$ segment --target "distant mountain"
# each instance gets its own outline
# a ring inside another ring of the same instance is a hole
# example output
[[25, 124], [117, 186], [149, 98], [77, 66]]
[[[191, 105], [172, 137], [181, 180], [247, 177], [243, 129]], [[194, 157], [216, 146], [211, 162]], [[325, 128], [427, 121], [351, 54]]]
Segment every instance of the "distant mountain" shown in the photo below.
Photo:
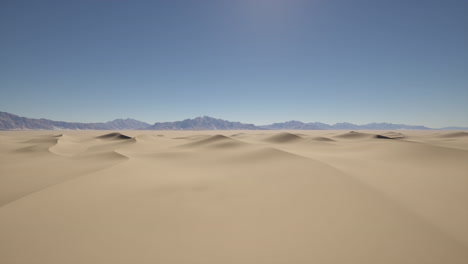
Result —
[[[46, 119], [35, 119], [23, 117], [4, 112], [0, 112], [0, 130], [100, 130], [263, 130], [362, 130], [429, 130], [434, 129], [423, 126], [417, 126], [400, 124], [382, 123], [371, 123], [362, 125], [358, 125], [350, 123], [338, 123], [330, 125], [324, 123], [316, 122], [306, 123], [294, 120], [281, 123], [259, 126], [238, 122], [234, 122], [205, 116], [192, 119], [186, 119], [182, 121], [168, 122], [158, 122], [152, 125], [133, 119], [117, 119], [108, 122], [94, 123], [84, 123], [57, 121]], [[436, 130], [468, 130], [468, 127], [444, 127]]]
[[342, 130], [357, 130], [361, 129], [359, 125], [354, 124], [345, 122], [341, 122], [343, 123], [337, 123], [333, 125], [332, 126], [331, 124], [329, 129]]
[[110, 128], [107, 129], [115, 129], [119, 130], [120, 129], [125, 130], [125, 129], [129, 130], [136, 129], [140, 129], [145, 128], [151, 126], [148, 123], [133, 119], [129, 118], [125, 119], [115, 119], [115, 120], [104, 123], [105, 126]]
[[408, 130], [430, 130], [433, 128], [429, 128], [424, 126], [417, 126], [400, 124], [382, 123], [369, 123], [371, 124], [359, 125], [359, 129], [368, 130], [401, 130], [399, 129]]
[[143, 129], [154, 130], [262, 130], [260, 129], [267, 130], [397, 130], [401, 129], [412, 130], [430, 130], [431, 128], [420, 126], [413, 126], [400, 124], [380, 123], [373, 123], [362, 125], [358, 125], [350, 123], [339, 123], [332, 125], [318, 122], [306, 123], [294, 120], [282, 123], [276, 123], [262, 126], [258, 126], [251, 124], [246, 124], [238, 122], [232, 122], [220, 119], [216, 119], [208, 116], [203, 116], [192, 119], [188, 119], [181, 121], [156, 123], [153, 125]]
[[282, 123], [276, 123], [268, 125], [260, 126], [260, 127], [264, 129], [277, 130], [319, 130], [330, 129], [331, 126], [323, 123], [318, 122], [310, 123], [305, 123], [298, 121], [292, 120], [294, 121], [290, 121]]
[[218, 119], [206, 116], [190, 119], [186, 119], [182, 121], [156, 123], [150, 127], [144, 128], [150, 130], [257, 130], [263, 129], [252, 124], [246, 124], [238, 122], [231, 122], [226, 120]]
[[382, 123], [371, 123], [362, 125], [358, 125], [349, 123], [338, 123], [333, 125], [332, 126], [331, 124], [330, 129], [341, 130], [430, 130], [433, 128], [429, 128], [424, 126], [417, 126], [400, 124]]
[[150, 126], [150, 124], [132, 119], [118, 119], [103, 123], [84, 123], [70, 122], [56, 121], [45, 119], [35, 119], [23, 117], [4, 112], [0, 112], [0, 130], [25, 130], [29, 129], [34, 130], [131, 130], [144, 128]]
[[437, 130], [468, 130], [468, 127], [442, 127], [444, 128], [440, 128]]
[[381, 123], [373, 123], [362, 125], [358, 125], [350, 123], [337, 123], [333, 125], [330, 125], [318, 122], [309, 123], [305, 123], [298, 121], [290, 121], [282, 123], [276, 123], [269, 125], [259, 126], [264, 129], [285, 130], [397, 130], [401, 129], [410, 130], [430, 130], [430, 128], [423, 126], [415, 126], [399, 124]]

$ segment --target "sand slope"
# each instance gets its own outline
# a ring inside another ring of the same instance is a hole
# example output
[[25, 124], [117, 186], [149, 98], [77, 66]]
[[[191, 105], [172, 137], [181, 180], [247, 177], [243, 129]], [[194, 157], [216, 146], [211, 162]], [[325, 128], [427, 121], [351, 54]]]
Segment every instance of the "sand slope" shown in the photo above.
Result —
[[264, 263], [468, 263], [468, 138], [464, 133], [420, 131], [384, 132], [302, 131], [298, 132], [256, 131], [124, 131], [112, 133], [97, 131], [67, 131], [58, 133], [46, 131], [0, 132], [0, 263]]

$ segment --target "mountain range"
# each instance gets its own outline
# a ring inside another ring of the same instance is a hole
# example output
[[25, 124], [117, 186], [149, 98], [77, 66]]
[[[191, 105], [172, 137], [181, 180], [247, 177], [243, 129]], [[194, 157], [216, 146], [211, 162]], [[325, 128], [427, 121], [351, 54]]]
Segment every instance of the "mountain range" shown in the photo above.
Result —
[[140, 129], [151, 126], [150, 124], [133, 119], [115, 119], [115, 120], [103, 123], [83, 123], [73, 122], [55, 121], [47, 119], [35, 119], [23, 117], [4, 112], [0, 112], [0, 130], [71, 130], [129, 130]]
[[246, 124], [238, 122], [233, 122], [225, 120], [213, 118], [206, 116], [190, 119], [186, 119], [182, 121], [168, 122], [157, 123], [144, 129], [153, 130], [259, 130], [264, 129], [252, 124]]
[[[247, 124], [239, 122], [234, 122], [205, 116], [192, 119], [186, 119], [182, 121], [168, 122], [157, 122], [152, 125], [144, 122], [129, 118], [125, 119], [117, 119], [108, 122], [92, 123], [87, 123], [56, 121], [42, 118], [40, 119], [27, 118], [4, 112], [0, 112], [0, 130], [401, 130], [429, 130], [434, 129], [423, 126], [419, 126], [387, 123], [371, 123], [362, 125], [358, 125], [350, 123], [338, 123], [331, 125], [318, 122], [305, 123], [300, 121], [290, 121], [259, 126], [252, 124]], [[468, 127], [446, 127], [444, 128], [439, 128], [439, 130], [468, 130]]]
[[413, 130], [430, 130], [430, 128], [423, 126], [416, 126], [400, 124], [382, 123], [371, 123], [363, 125], [358, 125], [350, 123], [337, 123], [333, 125], [329, 125], [324, 123], [317, 122], [305, 123], [298, 121], [291, 121], [280, 123], [276, 123], [268, 125], [260, 126], [261, 128], [273, 130], [396, 130], [400, 129]]

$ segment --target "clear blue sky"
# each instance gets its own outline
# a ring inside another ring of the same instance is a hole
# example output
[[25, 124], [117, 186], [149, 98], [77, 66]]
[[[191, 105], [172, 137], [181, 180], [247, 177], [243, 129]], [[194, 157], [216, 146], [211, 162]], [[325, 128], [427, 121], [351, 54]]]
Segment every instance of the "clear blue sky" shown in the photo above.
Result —
[[332, 123], [345, 121], [361, 124], [375, 121], [412, 124], [439, 127], [453, 125], [468, 126], [468, 1], [446, 0], [213, 0], [120, 1], [114, 0], [34, 1], [2, 0], [0, 6], [0, 110], [28, 117], [44, 117], [56, 120], [79, 121], [102, 121], [130, 117], [149, 122], [178, 120], [203, 115], [259, 124], [290, 120], [313, 121]]

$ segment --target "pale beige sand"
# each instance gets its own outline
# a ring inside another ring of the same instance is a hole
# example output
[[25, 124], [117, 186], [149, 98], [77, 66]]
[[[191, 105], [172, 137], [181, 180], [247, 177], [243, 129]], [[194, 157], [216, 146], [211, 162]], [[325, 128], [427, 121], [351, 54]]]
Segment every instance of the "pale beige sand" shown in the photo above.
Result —
[[46, 264], [99, 263], [217, 263], [374, 263], [468, 263], [468, 133], [440, 131], [289, 131], [122, 131], [122, 135], [99, 131], [12, 131], [0, 133], [0, 263], [42, 263]]

